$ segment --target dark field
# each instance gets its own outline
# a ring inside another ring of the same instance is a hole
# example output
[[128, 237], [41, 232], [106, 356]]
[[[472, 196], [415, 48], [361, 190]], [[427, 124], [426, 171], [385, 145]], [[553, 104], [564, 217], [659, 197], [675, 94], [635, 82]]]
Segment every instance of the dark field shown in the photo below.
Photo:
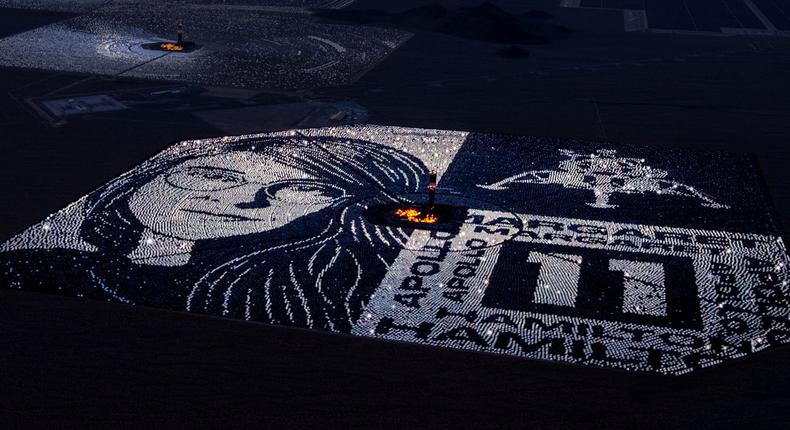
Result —
[[723, 0], [717, 1], [695, 0], [582, 0], [579, 5], [581, 7], [646, 11], [650, 29], [720, 32], [724, 29], [749, 29], [779, 31], [790, 31], [790, 3], [786, 0]]
[[[558, 0], [493, 2], [517, 17], [536, 9], [550, 14], [544, 25], [568, 27], [570, 32], [541, 43], [497, 43], [397, 22], [382, 23], [386, 29], [414, 33], [411, 38], [354, 80], [329, 87], [228, 89], [173, 79], [158, 81], [8, 67], [0, 68], [0, 242], [5, 240], [175, 142], [187, 139], [364, 121], [373, 124], [519, 134], [754, 155], [780, 225], [790, 229], [790, 148], [790, 40], [779, 32], [790, 30], [788, 0], [751, 0], [775, 27], [777, 34], [715, 35], [624, 32], [622, 9], [646, 10], [649, 28], [722, 33], [721, 27], [767, 30], [744, 1], [581, 1], [582, 8], [559, 7]], [[671, 377], [514, 358], [296, 329], [0, 288], [0, 426], [7, 428], [253, 427], [258, 428], [612, 428], [783, 429], [790, 418], [790, 350], [783, 346], [681, 376]], [[130, 109], [70, 116], [58, 125], [38, 111], [30, 100], [84, 94], [112, 94]], [[7, 36], [71, 17], [62, 12], [0, 9], [0, 36]], [[394, 14], [434, 2], [359, 0], [346, 8]], [[527, 58], [506, 58], [496, 53], [514, 44], [530, 51]], [[479, 6], [479, 1], [440, 2], [450, 9]], [[356, 112], [343, 120], [331, 119], [338, 112]]]

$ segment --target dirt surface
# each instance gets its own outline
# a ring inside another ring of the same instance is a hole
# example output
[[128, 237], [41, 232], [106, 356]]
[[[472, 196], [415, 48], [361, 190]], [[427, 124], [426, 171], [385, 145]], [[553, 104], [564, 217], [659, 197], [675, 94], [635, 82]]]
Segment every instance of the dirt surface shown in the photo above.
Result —
[[[10, 290], [0, 289], [0, 425], [4, 428], [166, 427], [347, 428], [697, 428], [785, 428], [789, 417], [790, 349], [780, 348], [679, 377], [654, 376], [402, 344]], [[262, 131], [302, 120], [303, 110], [294, 108], [294, 100], [352, 101], [366, 108], [371, 123], [432, 128], [500, 132], [751, 153], [756, 157], [785, 232], [790, 226], [790, 151], [786, 145], [790, 131], [790, 59], [787, 38], [762, 36], [708, 36], [689, 34], [623, 33], [621, 10], [560, 8], [557, 1], [494, 1], [494, 5], [520, 17], [535, 8], [551, 15], [545, 22], [569, 27], [573, 33], [543, 44], [529, 45], [530, 58], [514, 60], [495, 54], [507, 45], [423, 29], [352, 85], [294, 93], [276, 101], [275, 96], [225, 93], [222, 103], [200, 97], [175, 98], [161, 107], [77, 116], [54, 128], [30, 106], [26, 99], [59, 94], [103, 93], [172, 83], [97, 78], [85, 75], [0, 68], [0, 185], [4, 189], [0, 210], [0, 239], [6, 239], [178, 140], [225, 135], [220, 126]], [[250, 116], [246, 126], [215, 113], [269, 97], [284, 108]], [[26, 30], [62, 18], [27, 11], [24, 19], [0, 9], [3, 34]], [[359, 0], [350, 8], [395, 14], [434, 2]], [[265, 118], [275, 112], [294, 112], [294, 122]], [[475, 7], [480, 1], [443, 2], [443, 7]]]

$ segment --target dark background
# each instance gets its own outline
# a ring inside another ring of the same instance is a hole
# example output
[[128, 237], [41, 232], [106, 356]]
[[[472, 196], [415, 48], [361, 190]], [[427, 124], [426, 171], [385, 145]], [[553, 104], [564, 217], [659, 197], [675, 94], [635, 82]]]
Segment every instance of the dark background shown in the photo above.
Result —
[[[640, 374], [411, 345], [10, 290], [0, 288], [0, 428], [216, 427], [437, 428], [755, 428], [784, 429], [790, 416], [790, 348], [781, 347], [678, 377]], [[528, 60], [507, 60], [493, 54], [502, 46], [433, 33], [420, 33], [352, 86], [314, 91], [300, 96], [354, 100], [368, 109], [371, 123], [602, 140], [664, 147], [745, 152], [756, 156], [781, 225], [790, 226], [790, 148], [790, 50], [786, 38], [626, 34], [594, 25], [577, 10], [556, 12], [576, 29], [572, 38], [530, 48]], [[222, 129], [191, 114], [203, 99], [191, 96], [156, 111], [142, 109], [69, 118], [67, 124], [54, 128], [33, 112], [26, 99], [38, 96], [148, 87], [153, 83], [70, 74], [0, 68], [0, 240], [6, 239], [178, 140], [226, 134]], [[0, 28], [14, 20], [17, 31], [43, 24], [41, 14], [9, 14], [0, 8]], [[266, 131], [273, 123], [248, 117], [249, 131]], [[363, 0], [352, 7], [383, 7], [394, 2]], [[593, 10], [600, 22], [616, 22], [608, 10]]]

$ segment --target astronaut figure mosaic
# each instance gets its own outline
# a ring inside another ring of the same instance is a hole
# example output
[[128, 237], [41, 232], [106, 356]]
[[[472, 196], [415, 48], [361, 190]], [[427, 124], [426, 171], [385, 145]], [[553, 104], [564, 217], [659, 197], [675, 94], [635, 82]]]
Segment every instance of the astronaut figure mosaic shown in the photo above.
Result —
[[[395, 127], [357, 126], [305, 130], [180, 142], [2, 244], [0, 248], [0, 283], [9, 287], [405, 341], [575, 363], [678, 374], [790, 341], [786, 251], [752, 159], [743, 155], [664, 150], [649, 147]], [[431, 225], [396, 221], [382, 211], [400, 207], [426, 209]], [[434, 204], [446, 210], [436, 218], [425, 203], [431, 170], [440, 178]]]

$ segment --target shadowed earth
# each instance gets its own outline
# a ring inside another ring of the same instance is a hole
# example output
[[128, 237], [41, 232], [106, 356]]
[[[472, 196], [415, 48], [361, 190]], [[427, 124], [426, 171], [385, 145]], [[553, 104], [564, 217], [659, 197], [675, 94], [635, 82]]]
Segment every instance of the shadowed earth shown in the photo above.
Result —
[[[790, 408], [790, 349], [782, 347], [679, 377], [664, 377], [588, 368], [394, 343], [0, 289], [0, 400], [0, 424], [5, 428], [58, 427], [209, 427], [484, 428], [785, 428]], [[788, 42], [784, 37], [715, 37], [621, 32], [609, 24], [623, 24], [618, 11], [556, 8], [557, 1], [493, 2], [519, 20], [532, 9], [547, 11], [553, 23], [573, 29], [568, 36], [529, 46], [530, 58], [515, 61], [495, 55], [506, 45], [410, 24], [415, 36], [353, 84], [293, 95], [229, 94], [212, 89], [199, 96], [177, 96], [132, 110], [75, 116], [59, 127], [51, 127], [25, 100], [36, 97], [139, 89], [168, 83], [0, 68], [0, 185], [4, 190], [0, 211], [0, 236], [3, 240], [180, 139], [225, 135], [231, 124], [238, 133], [286, 128], [299, 124], [310, 109], [296, 109], [296, 100], [353, 100], [367, 109], [371, 123], [618, 141], [664, 147], [698, 148], [751, 153], [756, 156], [782, 225], [790, 227], [790, 179], [787, 174], [790, 101]], [[17, 32], [61, 18], [41, 12], [0, 12], [3, 32]], [[351, 5], [352, 10], [380, 9], [388, 21], [411, 8], [428, 7], [434, 2], [364, 0]], [[480, 5], [480, 1], [441, 6], [450, 11]], [[314, 116], [316, 126], [332, 123], [324, 116]]]

